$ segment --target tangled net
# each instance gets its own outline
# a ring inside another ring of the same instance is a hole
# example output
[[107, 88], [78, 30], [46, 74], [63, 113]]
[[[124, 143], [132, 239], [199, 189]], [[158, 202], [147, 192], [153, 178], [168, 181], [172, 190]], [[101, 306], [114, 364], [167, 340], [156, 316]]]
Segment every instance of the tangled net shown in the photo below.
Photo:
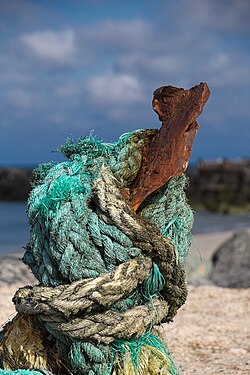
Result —
[[36, 286], [29, 286], [19, 289], [13, 299], [18, 314], [12, 322], [7, 323], [0, 336], [0, 371], [0, 375], [21, 374], [75, 374], [98, 375], [177, 374], [177, 370], [163, 341], [154, 329], [155, 325], [172, 320], [180, 306], [185, 302], [187, 293], [183, 263], [190, 244], [190, 233], [193, 221], [193, 214], [186, 201], [185, 191], [186, 179], [184, 175], [173, 178], [164, 186], [145, 200], [139, 213], [135, 213], [121, 192], [130, 187], [140, 169], [143, 148], [154, 131], [140, 130], [121, 136], [117, 143], [103, 143], [91, 135], [75, 143], [69, 139], [60, 149], [69, 160], [58, 164], [44, 164], [34, 171], [32, 181], [33, 187], [28, 204], [28, 215], [31, 227], [30, 238], [23, 259], [40, 283]]

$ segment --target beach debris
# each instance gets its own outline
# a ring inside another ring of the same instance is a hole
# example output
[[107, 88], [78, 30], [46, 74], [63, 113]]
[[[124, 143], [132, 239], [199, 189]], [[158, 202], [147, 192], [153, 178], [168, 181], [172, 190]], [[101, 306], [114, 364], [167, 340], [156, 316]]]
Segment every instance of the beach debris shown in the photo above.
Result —
[[162, 123], [162, 127], [152, 137], [145, 145], [143, 150], [141, 167], [130, 189], [130, 195], [129, 199], [133, 207], [138, 208], [145, 198], [165, 184], [171, 178], [179, 175], [186, 170], [191, 155], [193, 142], [199, 126], [196, 120], [201, 113], [210, 95], [209, 89], [207, 83], [201, 83], [188, 90], [171, 86], [164, 86], [155, 90], [152, 103], [154, 111], [158, 114], [159, 119]]
[[[7, 324], [0, 335], [0, 363], [6, 370], [14, 370], [26, 366], [32, 370], [40, 367], [55, 374], [135, 375], [179, 374], [162, 337], [153, 328], [163, 322], [171, 322], [187, 297], [187, 289], [184, 262], [190, 244], [193, 213], [186, 200], [185, 189], [187, 181], [182, 172], [186, 169], [197, 128], [196, 117], [200, 114], [209, 94], [207, 85], [202, 83], [188, 91], [165, 85], [154, 92], [153, 107], [162, 122], [161, 130], [138, 130], [121, 136], [117, 142], [106, 144], [96, 139], [92, 134], [75, 142], [68, 140], [61, 150], [69, 160], [58, 164], [49, 163], [41, 166], [33, 173], [32, 184], [33, 188], [28, 201], [28, 216], [30, 224], [30, 237], [23, 259], [39, 282], [38, 286], [28, 286], [18, 290], [13, 299], [17, 312], [15, 319]], [[27, 315], [29, 329], [23, 334], [17, 334], [25, 325], [23, 321]], [[4, 375], [12, 375], [10, 371]], [[27, 346], [27, 336], [30, 340]]]

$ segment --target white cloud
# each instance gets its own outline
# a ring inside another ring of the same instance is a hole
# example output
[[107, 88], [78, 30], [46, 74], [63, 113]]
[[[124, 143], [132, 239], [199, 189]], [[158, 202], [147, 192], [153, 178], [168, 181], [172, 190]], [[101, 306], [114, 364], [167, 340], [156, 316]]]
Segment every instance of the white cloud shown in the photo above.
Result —
[[62, 63], [69, 63], [73, 61], [75, 57], [76, 51], [75, 34], [73, 30], [64, 30], [59, 32], [51, 31], [46, 30], [46, 31], [32, 33], [21, 36], [21, 42], [25, 45], [39, 58], [45, 60], [49, 60], [53, 62]]
[[18, 109], [27, 110], [31, 109], [33, 107], [34, 101], [32, 95], [23, 89], [19, 88], [15, 88], [17, 89], [12, 89], [7, 92], [6, 94], [6, 98], [9, 104], [13, 107]]
[[54, 92], [55, 96], [62, 98], [69, 98], [78, 95], [80, 95], [80, 91], [75, 82], [71, 81], [70, 82], [66, 82], [55, 87]]
[[82, 28], [79, 32], [79, 36], [86, 42], [90, 42], [90, 45], [93, 46], [92, 42], [104, 45], [108, 48], [115, 48], [116, 51], [119, 50], [131, 49], [142, 50], [153, 44], [152, 33], [152, 25], [143, 20], [137, 19], [138, 20], [126, 21], [108, 21]]
[[24, 27], [32, 25], [37, 25], [38, 22], [43, 20], [46, 13], [38, 4], [29, 0], [16, 0], [6, 1], [0, 0], [0, 30], [5, 31], [9, 29], [12, 25], [10, 27], [10, 22], [15, 22], [15, 28], [20, 26]]
[[210, 81], [213, 86], [216, 87], [226, 88], [230, 87], [234, 88], [245, 87], [249, 86], [250, 80], [250, 66], [241, 56], [223, 53], [219, 52], [220, 53], [215, 53], [208, 59], [207, 63], [204, 67], [207, 72]]
[[95, 76], [89, 79], [86, 83], [86, 88], [90, 96], [90, 99], [95, 102], [104, 105], [120, 105], [132, 104], [145, 101], [144, 93], [141, 85], [136, 77], [128, 74], [117, 74], [110, 72], [104, 74], [99, 76]]
[[[134, 18], [124, 15], [124, 21], [115, 19], [113, 14], [99, 15], [73, 29], [66, 27], [63, 12], [58, 13], [48, 12], [46, 19], [38, 14], [36, 8], [30, 13], [23, 3], [31, 3], [25, 0], [4, 1], [11, 4], [2, 16], [7, 33], [2, 39], [0, 61], [0, 79], [2, 90], [0, 99], [1, 115], [6, 126], [20, 127], [16, 117], [25, 118], [24, 125], [33, 129], [41, 127], [49, 132], [55, 127], [57, 138], [65, 129], [65, 134], [73, 128], [84, 129], [82, 122], [111, 138], [122, 132], [136, 127], [148, 127], [158, 123], [150, 105], [153, 90], [161, 85], [168, 84], [188, 88], [202, 80], [208, 82], [211, 88], [211, 97], [204, 111], [204, 118], [210, 125], [206, 134], [214, 132], [214, 137], [225, 125], [228, 135], [234, 124], [232, 119], [237, 118], [237, 127], [242, 133], [249, 119], [248, 105], [250, 76], [249, 53], [246, 30], [250, 30], [250, 0], [182, 0], [178, 2], [160, 1], [153, 6], [158, 16], [154, 13], [150, 20], [135, 17], [144, 17], [144, 12], [134, 8]], [[24, 17], [20, 22], [17, 16], [22, 10]], [[13, 1], [18, 9], [13, 11]]]
[[184, 26], [205, 28], [209, 28], [211, 30], [223, 31], [231, 33], [237, 32], [248, 33], [250, 29], [250, 24], [249, 20], [250, 14], [250, 4], [249, 0], [182, 0], [178, 12], [178, 16], [184, 20]]
[[161, 54], [154, 55], [153, 53], [144, 54], [140, 53], [129, 54], [123, 55], [118, 57], [119, 68], [124, 71], [128, 72], [132, 72], [135, 74], [141, 74], [147, 77], [152, 76], [157, 77], [161, 77], [165, 78], [178, 76], [183, 70], [184, 66], [184, 62], [183, 58], [174, 53], [170, 51], [167, 56], [164, 52]]

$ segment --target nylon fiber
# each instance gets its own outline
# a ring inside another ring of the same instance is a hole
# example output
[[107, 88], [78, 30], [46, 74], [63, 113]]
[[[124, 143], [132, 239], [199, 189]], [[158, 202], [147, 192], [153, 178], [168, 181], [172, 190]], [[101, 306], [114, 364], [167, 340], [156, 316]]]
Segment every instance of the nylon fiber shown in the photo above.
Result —
[[[32, 189], [28, 203], [28, 216], [30, 224], [30, 237], [23, 259], [38, 280], [39, 285], [20, 288], [13, 299], [18, 312], [17, 317], [4, 328], [0, 342], [0, 375], [74, 374], [99, 375], [179, 374], [161, 338], [153, 332], [153, 327], [161, 322], [170, 322], [186, 299], [187, 292], [183, 265], [190, 243], [190, 233], [193, 221], [193, 213], [187, 203], [184, 190], [187, 183], [185, 175], [173, 178], [163, 187], [146, 199], [139, 213], [135, 213], [120, 192], [129, 187], [137, 175], [141, 165], [143, 149], [150, 138], [155, 134], [154, 130], [139, 130], [121, 136], [116, 143], [103, 143], [92, 135], [74, 142], [70, 139], [59, 149], [68, 159], [58, 164], [50, 163], [39, 166], [32, 174]], [[38, 351], [43, 368], [34, 365]], [[33, 357], [28, 356], [28, 347], [37, 348]], [[38, 333], [33, 343], [32, 333], [36, 328]], [[21, 371], [17, 367], [20, 363], [24, 364]], [[19, 335], [14, 334], [18, 329]]]

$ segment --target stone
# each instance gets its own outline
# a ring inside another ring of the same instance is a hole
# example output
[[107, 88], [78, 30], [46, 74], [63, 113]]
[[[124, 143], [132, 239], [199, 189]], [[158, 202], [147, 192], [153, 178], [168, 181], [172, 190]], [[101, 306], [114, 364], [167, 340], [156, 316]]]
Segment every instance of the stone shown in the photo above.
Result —
[[215, 284], [222, 287], [239, 288], [246, 288], [250, 287], [250, 234], [248, 230], [240, 230], [242, 231], [235, 232], [233, 236], [221, 245], [213, 254], [212, 259], [213, 269], [211, 275], [211, 279], [213, 282]]

